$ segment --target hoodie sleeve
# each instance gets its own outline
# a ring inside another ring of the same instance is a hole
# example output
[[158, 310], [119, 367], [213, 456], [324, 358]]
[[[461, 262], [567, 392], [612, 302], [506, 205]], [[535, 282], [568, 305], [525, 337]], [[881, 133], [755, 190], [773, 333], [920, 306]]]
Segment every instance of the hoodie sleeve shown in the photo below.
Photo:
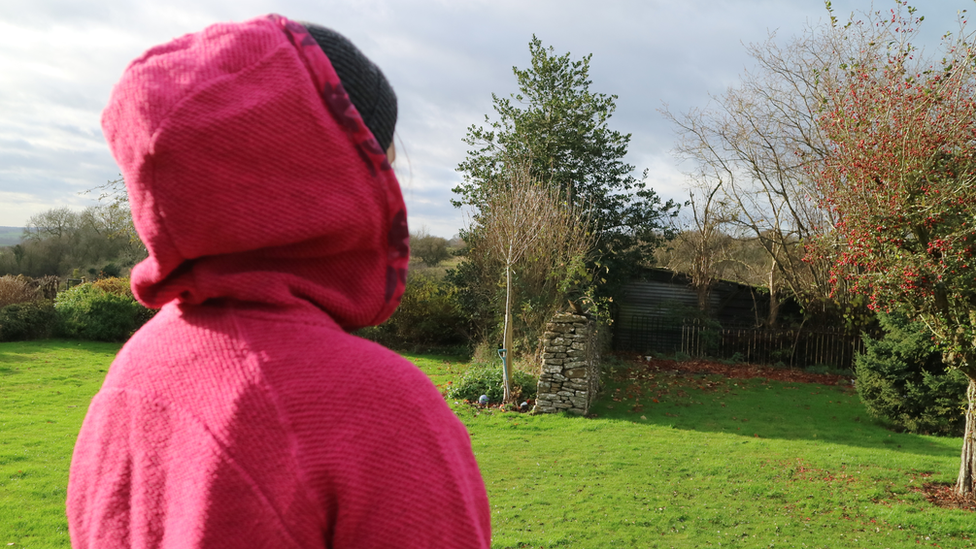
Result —
[[[334, 392], [332, 396], [339, 407], [327, 405], [319, 408], [338, 421], [316, 428], [300, 413], [291, 416], [300, 440], [300, 454], [305, 456], [310, 485], [315, 487], [326, 515], [327, 546], [336, 549], [364, 549], [396, 546], [406, 548], [488, 548], [490, 544], [490, 510], [485, 488], [466, 429], [427, 377], [413, 365], [399, 357], [381, 362], [383, 370], [370, 377], [368, 390], [355, 390], [357, 384], [346, 379], [342, 371], [332, 381], [351, 390]], [[364, 364], [352, 361], [351, 375]]]
[[467, 432], [450, 410], [442, 414], [441, 409], [447, 408], [438, 394], [426, 404], [430, 409], [404, 422], [401, 427], [391, 430], [379, 429], [367, 437], [361, 449], [370, 455], [353, 473], [342, 480], [347, 488], [356, 494], [355, 498], [347, 498], [345, 508], [339, 510], [335, 525], [332, 548], [340, 549], [388, 547], [392, 545], [414, 548], [488, 548], [490, 544], [490, 512], [484, 485], [472, 452]]

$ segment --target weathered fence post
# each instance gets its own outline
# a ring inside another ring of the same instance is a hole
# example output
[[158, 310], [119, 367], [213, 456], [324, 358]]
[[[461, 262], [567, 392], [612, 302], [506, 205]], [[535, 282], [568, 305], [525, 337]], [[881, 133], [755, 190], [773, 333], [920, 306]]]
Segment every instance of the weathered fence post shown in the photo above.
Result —
[[586, 415], [599, 390], [599, 375], [600, 371], [595, 322], [588, 317], [569, 313], [556, 314], [547, 325], [541, 341], [543, 350], [542, 359], [542, 370], [539, 376], [537, 398], [533, 412], [548, 413], [563, 411]]

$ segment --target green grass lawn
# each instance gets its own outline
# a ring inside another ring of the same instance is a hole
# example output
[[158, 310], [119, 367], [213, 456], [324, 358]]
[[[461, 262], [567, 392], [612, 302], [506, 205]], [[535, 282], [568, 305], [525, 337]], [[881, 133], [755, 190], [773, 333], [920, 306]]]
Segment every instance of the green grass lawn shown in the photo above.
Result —
[[44, 342], [0, 343], [0, 546], [42, 548], [70, 546], [64, 508], [69, 465], [73, 446], [91, 398], [99, 388], [106, 372], [120, 345], [86, 342], [49, 340]]
[[871, 423], [852, 388], [635, 370], [617, 371], [607, 382], [607, 387], [591, 418], [500, 413], [452, 403], [468, 428], [488, 489], [493, 515], [494, 547], [903, 547], [914, 546], [969, 547], [976, 528], [976, 514], [934, 507], [915, 489], [925, 482], [954, 482], [962, 440], [892, 433]]
[[[976, 528], [976, 514], [931, 506], [915, 488], [926, 482], [952, 482], [957, 470], [961, 440], [891, 433], [871, 423], [851, 388], [658, 372], [616, 369], [592, 417], [542, 416], [481, 410], [462, 403], [450, 403], [468, 427], [490, 496], [495, 548], [606, 547], [969, 547]], [[0, 344], [0, 547], [69, 547], [63, 509], [71, 447], [90, 399], [119, 345], [47, 341]], [[407, 355], [443, 389], [467, 367], [463, 362], [445, 356]]]

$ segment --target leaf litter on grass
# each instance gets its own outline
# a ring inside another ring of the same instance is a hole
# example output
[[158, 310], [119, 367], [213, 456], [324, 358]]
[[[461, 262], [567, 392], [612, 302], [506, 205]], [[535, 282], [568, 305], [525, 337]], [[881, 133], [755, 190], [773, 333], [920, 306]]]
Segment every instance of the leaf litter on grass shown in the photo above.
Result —
[[[791, 384], [781, 388], [785, 390], [806, 390], [798, 384], [841, 387], [844, 395], [849, 401], [857, 399], [852, 377], [846, 375], [814, 373], [792, 368], [781, 368], [748, 364], [728, 364], [700, 359], [680, 361], [639, 357], [630, 357], [629, 368], [617, 369], [614, 380], [625, 385], [615, 389], [610, 399], [616, 402], [624, 402], [632, 399], [637, 403], [642, 396], [653, 395], [649, 400], [657, 405], [666, 396], [684, 401], [674, 406], [688, 406], [703, 403], [689, 398], [688, 389], [695, 389], [702, 394], [713, 393], [734, 396], [739, 384], [730, 380], [739, 380], [767, 385], [772, 381]], [[911, 490], [923, 495], [928, 502], [938, 507], [976, 512], [976, 495], [961, 496], [955, 493], [951, 483], [925, 482]], [[843, 479], [849, 482], [855, 479], [846, 472], [837, 475], [821, 470], [823, 474], [809, 480], [832, 482]], [[807, 477], [814, 470], [800, 466], [800, 475]], [[634, 413], [643, 411], [643, 405], [636, 404], [627, 411]], [[828, 404], [841, 405], [845, 398], [827, 400]], [[729, 416], [732, 421], [749, 422], [748, 418]], [[904, 502], [891, 492], [892, 501]], [[809, 391], [810, 395], [820, 395], [821, 391]], [[678, 417], [666, 411], [665, 417]], [[726, 407], [726, 402], [719, 402], [720, 407]], [[876, 504], [888, 501], [875, 499]], [[860, 421], [860, 417], [854, 417], [853, 421]], [[640, 420], [647, 420], [646, 414]]]
[[971, 547], [972, 515], [964, 511], [937, 509], [912, 489], [923, 481], [910, 482], [909, 475], [930, 475], [924, 481], [944, 481], [958, 466], [956, 441], [888, 432], [858, 417], [866, 412], [848, 381], [794, 370], [777, 371], [767, 377], [723, 376], [720, 371], [737, 367], [701, 362], [694, 367], [666, 361], [658, 364], [641, 359], [606, 373], [604, 389], [588, 418], [560, 414], [535, 416], [454, 406], [469, 430], [493, 508], [493, 547], [551, 547], [557, 539], [582, 548], [620, 545], [625, 547], [730, 545], [746, 547], [787, 546], [905, 546], [912, 544]]

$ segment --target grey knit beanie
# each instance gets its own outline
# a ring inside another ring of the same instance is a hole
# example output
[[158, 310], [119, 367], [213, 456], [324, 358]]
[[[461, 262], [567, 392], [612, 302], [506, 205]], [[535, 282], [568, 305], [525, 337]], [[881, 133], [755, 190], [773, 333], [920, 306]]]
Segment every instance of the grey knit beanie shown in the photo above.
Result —
[[397, 102], [395, 93], [380, 69], [373, 63], [349, 40], [333, 30], [312, 23], [302, 23], [329, 59], [342, 83], [351, 101], [378, 142], [383, 150], [387, 150], [392, 142], [397, 116]]

